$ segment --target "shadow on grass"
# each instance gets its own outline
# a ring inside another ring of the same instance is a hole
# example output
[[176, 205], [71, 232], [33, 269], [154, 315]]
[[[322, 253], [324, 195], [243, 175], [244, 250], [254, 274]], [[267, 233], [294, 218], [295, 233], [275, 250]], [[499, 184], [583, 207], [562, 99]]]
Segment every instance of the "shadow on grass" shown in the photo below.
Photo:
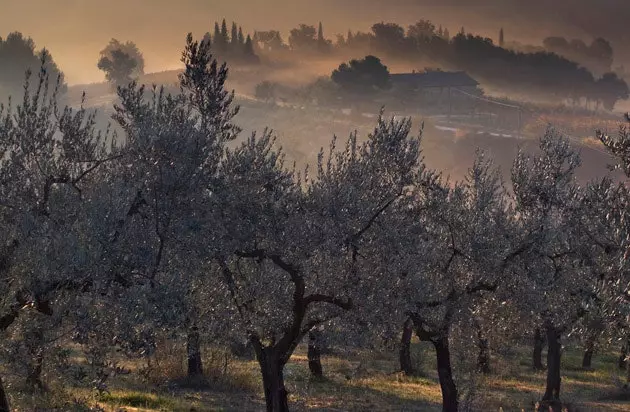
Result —
[[[420, 393], [423, 386], [433, 385], [419, 378], [406, 378], [399, 382], [381, 379], [377, 382], [367, 379], [346, 380], [335, 375], [327, 377], [312, 379], [296, 391], [291, 393], [291, 398], [294, 409], [298, 410], [327, 411], [441, 411], [441, 404], [423, 399], [413, 399], [412, 395]], [[396, 386], [400, 386], [401, 390], [408, 391], [408, 396], [401, 394], [395, 394]], [[380, 389], [375, 387], [378, 383], [382, 385]]]

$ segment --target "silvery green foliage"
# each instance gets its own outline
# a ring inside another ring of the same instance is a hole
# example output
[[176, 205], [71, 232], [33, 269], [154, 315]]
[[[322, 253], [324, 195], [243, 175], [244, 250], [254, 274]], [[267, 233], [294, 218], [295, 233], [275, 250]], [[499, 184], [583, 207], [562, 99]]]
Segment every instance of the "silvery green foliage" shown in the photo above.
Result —
[[[590, 209], [594, 216], [592, 231], [593, 243], [597, 246], [600, 253], [600, 260], [607, 270], [607, 274], [602, 280], [605, 288], [606, 312], [613, 315], [615, 329], [621, 328], [620, 333], [627, 337], [630, 296], [630, 280], [628, 268], [628, 249], [630, 245], [630, 229], [629, 225], [630, 199], [626, 183], [615, 185], [612, 181], [605, 180], [593, 185], [590, 189], [588, 198], [591, 200]], [[627, 124], [620, 127], [618, 135], [613, 137], [598, 131], [597, 136], [616, 159], [616, 167], [620, 167], [628, 178], [630, 174], [630, 135]], [[630, 123], [630, 116], [626, 114], [626, 121]]]
[[[83, 231], [89, 224], [89, 209], [96, 200], [92, 189], [99, 167], [113, 159], [111, 140], [93, 129], [94, 115], [83, 109], [75, 111], [68, 108], [60, 109], [56, 104], [56, 91], [49, 89], [46, 73], [42, 70], [33, 90], [27, 80], [27, 91], [20, 105], [1, 109], [0, 144], [2, 152], [0, 167], [0, 212], [5, 251], [2, 279], [9, 293], [2, 294], [8, 308], [19, 300], [22, 306], [44, 304], [56, 291], [70, 289], [78, 282], [88, 281], [92, 272], [89, 257], [92, 253], [91, 247], [99, 247], [91, 242]], [[20, 297], [12, 293], [21, 290]]]
[[582, 210], [583, 208], [582, 224], [584, 231], [583, 245], [589, 248], [583, 252], [589, 257], [588, 265], [592, 268], [593, 274], [590, 297], [585, 300], [585, 308], [590, 313], [586, 320], [599, 319], [608, 341], [627, 336], [629, 304], [630, 279], [628, 275], [627, 260], [628, 235], [630, 231], [628, 224], [630, 205], [630, 194], [624, 184], [615, 182], [607, 177], [588, 185], [585, 189]]
[[584, 228], [580, 223], [583, 192], [575, 180], [574, 172], [580, 164], [579, 154], [572, 148], [567, 140], [560, 137], [551, 129], [540, 141], [540, 153], [536, 155], [519, 153], [513, 165], [512, 176], [516, 217], [530, 241], [527, 251], [520, 258], [517, 272], [514, 277], [514, 286], [520, 297], [513, 302], [531, 313], [533, 319], [544, 322], [561, 330], [571, 327], [584, 312], [584, 300], [592, 291], [593, 270], [588, 263], [588, 242], [584, 243]]
[[[193, 324], [197, 324], [217, 306], [212, 296], [204, 295], [198, 286], [200, 274], [213, 273], [204, 249], [213, 247], [211, 239], [201, 238], [204, 226], [215, 227], [207, 193], [217, 190], [219, 165], [224, 156], [225, 145], [236, 137], [239, 129], [230, 121], [239, 109], [231, 107], [233, 95], [223, 89], [227, 73], [226, 65], [218, 66], [209, 51], [207, 44], [195, 42], [189, 35], [182, 59], [186, 69], [180, 76], [180, 88], [177, 94], [167, 93], [164, 88], [154, 88], [150, 91], [134, 83], [118, 90], [119, 102], [115, 107], [114, 118], [124, 133], [124, 149], [117, 163], [112, 165], [110, 178], [104, 184], [106, 212], [101, 218], [111, 229], [102, 241], [107, 247], [110, 278], [104, 303], [109, 301], [110, 309], [118, 315], [115, 322], [107, 318], [101, 321], [87, 315], [83, 334], [88, 337], [91, 328], [116, 326], [113, 340], [106, 342], [136, 353], [151, 354], [158, 333], [175, 338]], [[213, 322], [219, 321], [213, 316], [205, 317]]]
[[221, 237], [214, 242], [216, 259], [223, 269], [223, 282], [228, 286], [244, 330], [251, 336], [266, 343], [279, 341], [291, 331], [295, 332], [289, 346], [294, 346], [311, 327], [340, 315], [358, 300], [379, 299], [360, 287], [367, 282], [380, 282], [379, 274], [368, 263], [363, 252], [372, 250], [372, 232], [379, 221], [403, 195], [419, 165], [419, 140], [409, 136], [410, 122], [387, 121], [381, 118], [376, 128], [366, 141], [359, 142], [356, 135], [352, 135], [340, 151], [332, 142], [328, 155], [320, 154], [316, 176], [301, 175], [285, 168], [281, 151], [274, 149], [274, 140], [268, 133], [250, 138], [239, 147], [228, 152], [220, 174], [225, 178], [225, 188], [210, 197], [215, 197], [215, 208], [224, 220]]

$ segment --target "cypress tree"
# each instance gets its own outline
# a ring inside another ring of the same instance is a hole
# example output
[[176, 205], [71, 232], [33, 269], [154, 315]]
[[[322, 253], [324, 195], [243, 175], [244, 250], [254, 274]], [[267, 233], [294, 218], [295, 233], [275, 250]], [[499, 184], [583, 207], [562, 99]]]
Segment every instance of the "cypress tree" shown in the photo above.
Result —
[[231, 42], [232, 50], [235, 51], [238, 49], [238, 30], [237, 26], [235, 22], [232, 23], [231, 34]]
[[222, 42], [222, 38], [221, 33], [218, 22], [215, 22], [214, 34], [213, 39], [213, 44], [216, 50], [216, 51], [220, 52], [224, 51], [224, 46]]
[[499, 45], [500, 47], [504, 47], [504, 32], [503, 28], [501, 28], [499, 34]]
[[255, 55], [253, 47], [253, 43], [250, 35], [248, 34], [245, 42], [244, 49], [244, 54], [247, 56], [253, 56]]
[[221, 27], [221, 32], [222, 42], [226, 47], [229, 43], [229, 36], [226, 21], [227, 20], [223, 19]]
[[321, 22], [319, 22], [317, 40], [320, 45], [323, 44], [324, 40], [323, 31], [323, 26]]
[[241, 49], [243, 49], [245, 44], [245, 39], [243, 34], [242, 27], [239, 27], [238, 32], [238, 43]]

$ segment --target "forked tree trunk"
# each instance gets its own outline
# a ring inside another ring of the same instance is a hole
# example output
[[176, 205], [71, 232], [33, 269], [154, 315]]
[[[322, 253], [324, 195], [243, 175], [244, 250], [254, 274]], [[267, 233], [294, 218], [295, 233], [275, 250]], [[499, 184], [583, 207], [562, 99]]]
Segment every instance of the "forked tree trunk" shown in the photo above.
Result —
[[547, 361], [547, 373], [546, 390], [541, 403], [541, 410], [561, 411], [560, 393], [561, 379], [561, 331], [552, 326], [546, 327], [548, 348]]
[[540, 329], [541, 328], [536, 328], [534, 332], [534, 339], [533, 362], [533, 366], [534, 370], [544, 370], [544, 366], [542, 362], [542, 354], [544, 343], [544, 338]]
[[309, 370], [314, 377], [321, 378], [323, 375], [323, 370], [321, 362], [321, 333], [314, 329], [309, 332], [309, 338], [307, 354]]
[[490, 374], [490, 365], [489, 344], [488, 339], [484, 335], [481, 327], [477, 327], [477, 342], [479, 351], [478, 355], [477, 364], [477, 369], [479, 373], [486, 374]]
[[442, 394], [443, 403], [442, 412], [458, 412], [458, 397], [456, 385], [454, 381], [453, 376], [450, 355], [449, 341], [448, 336], [435, 338], [432, 342], [436, 351], [438, 375]]
[[411, 358], [411, 340], [413, 332], [413, 322], [411, 319], [407, 319], [403, 325], [403, 329], [401, 339], [399, 353], [400, 364], [401, 370], [405, 375], [410, 376], [415, 374]]
[[0, 412], [10, 412], [10, 406], [8, 401], [8, 397], [5, 391], [2, 379], [0, 376]]
[[288, 393], [285, 387], [283, 373], [284, 364], [274, 347], [267, 347], [257, 351], [257, 355], [263, 379], [263, 384], [265, 392], [266, 408], [267, 412], [288, 412]]
[[193, 327], [188, 331], [187, 344], [187, 351], [188, 377], [197, 377], [203, 375], [203, 369], [201, 353], [200, 336], [199, 332], [197, 327]]

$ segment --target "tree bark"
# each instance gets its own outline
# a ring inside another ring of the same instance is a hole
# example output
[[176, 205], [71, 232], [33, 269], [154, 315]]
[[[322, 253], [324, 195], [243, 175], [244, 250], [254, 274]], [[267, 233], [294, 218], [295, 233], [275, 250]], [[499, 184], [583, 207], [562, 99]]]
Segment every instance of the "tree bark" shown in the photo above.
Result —
[[479, 373], [486, 374], [490, 374], [490, 367], [489, 344], [488, 340], [483, 334], [482, 328], [478, 327], [477, 330], [477, 339], [479, 352], [477, 362], [477, 369]]
[[2, 378], [0, 376], [0, 412], [10, 412], [10, 406], [8, 401], [8, 397], [4, 389]]
[[456, 385], [453, 378], [450, 355], [449, 340], [447, 335], [433, 339], [432, 342], [436, 351], [438, 375], [442, 394], [443, 403], [442, 412], [458, 412], [458, 397]]
[[201, 353], [200, 340], [200, 335], [197, 327], [193, 327], [189, 330], [187, 339], [188, 371], [188, 377], [197, 377], [203, 375], [203, 369]]
[[314, 329], [309, 332], [309, 338], [307, 354], [309, 370], [314, 377], [321, 378], [323, 375], [323, 370], [321, 362], [321, 332]]
[[594, 351], [592, 347], [587, 347], [585, 350], [583, 355], [582, 368], [587, 370], [592, 369], [592, 359]]
[[411, 319], [407, 319], [404, 324], [402, 334], [400, 345], [399, 354], [400, 364], [401, 370], [405, 375], [410, 376], [415, 374], [411, 358], [411, 340], [413, 332], [413, 323]]
[[288, 412], [288, 393], [285, 387], [283, 373], [284, 363], [274, 347], [268, 347], [257, 350], [257, 355], [263, 378], [263, 384], [265, 392], [266, 408], [268, 412]]
[[545, 370], [544, 366], [542, 362], [542, 354], [544, 343], [544, 338], [540, 329], [541, 328], [536, 328], [534, 332], [534, 341], [533, 362], [533, 366], [534, 370]]
[[592, 369], [592, 360], [595, 348], [595, 336], [591, 335], [592, 336], [588, 336], [585, 346], [582, 363], [582, 369]]
[[42, 376], [44, 357], [44, 347], [45, 343], [43, 330], [39, 327], [36, 327], [27, 334], [26, 345], [30, 355], [28, 366], [28, 372], [26, 380], [26, 385], [33, 389], [38, 389], [45, 392], [46, 388], [42, 380]]
[[561, 411], [560, 393], [561, 379], [561, 331], [549, 324], [546, 329], [548, 347], [547, 362], [547, 373], [546, 390], [541, 403], [541, 410]]
[[43, 348], [40, 348], [34, 356], [32, 360], [26, 380], [26, 385], [34, 389], [38, 389], [41, 391], [45, 391], [46, 389], [41, 377], [42, 372], [43, 368]]

